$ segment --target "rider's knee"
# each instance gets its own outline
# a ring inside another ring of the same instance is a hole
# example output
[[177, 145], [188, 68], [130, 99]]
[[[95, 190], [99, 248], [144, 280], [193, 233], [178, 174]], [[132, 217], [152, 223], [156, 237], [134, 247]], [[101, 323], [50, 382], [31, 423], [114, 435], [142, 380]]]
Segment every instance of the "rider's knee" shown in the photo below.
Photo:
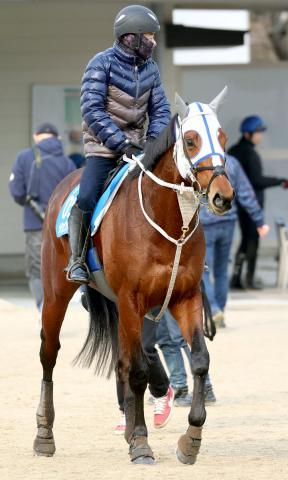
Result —
[[93, 213], [95, 206], [95, 201], [88, 196], [83, 195], [85, 196], [81, 196], [78, 200], [78, 207], [85, 213]]

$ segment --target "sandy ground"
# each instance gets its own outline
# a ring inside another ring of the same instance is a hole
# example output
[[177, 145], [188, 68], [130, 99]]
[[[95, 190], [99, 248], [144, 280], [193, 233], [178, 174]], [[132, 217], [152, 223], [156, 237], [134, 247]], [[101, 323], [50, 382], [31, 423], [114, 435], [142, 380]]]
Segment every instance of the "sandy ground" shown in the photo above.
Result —
[[66, 317], [62, 335], [62, 346], [54, 376], [56, 417], [54, 431], [57, 451], [54, 458], [35, 457], [32, 453], [32, 445], [35, 432], [35, 412], [39, 397], [41, 370], [38, 358], [39, 343], [38, 334], [39, 329], [37, 313], [32, 307], [12, 307], [5, 302], [0, 303], [1, 348], [0, 353], [0, 417], [0, 480], [41, 480], [140, 479], [144, 478], [187, 479], [272, 480], [288, 478], [288, 377], [287, 373], [288, 305], [287, 299], [267, 301], [265, 293], [254, 302], [232, 302], [227, 313], [228, 329], [219, 333], [214, 342], [209, 344], [212, 361], [211, 372], [218, 403], [209, 409], [203, 437], [202, 449], [195, 466], [186, 466], [179, 463], [175, 455], [175, 449], [179, 435], [186, 430], [188, 410], [175, 407], [173, 417], [165, 429], [155, 431], [152, 426], [152, 406], [146, 405], [146, 415], [150, 433], [150, 442], [158, 462], [152, 467], [134, 466], [129, 463], [127, 446], [123, 438], [114, 435], [113, 429], [118, 420], [114, 381], [94, 377], [92, 372], [71, 366], [71, 362], [83, 342], [87, 325], [86, 313], [77, 305], [72, 305]]

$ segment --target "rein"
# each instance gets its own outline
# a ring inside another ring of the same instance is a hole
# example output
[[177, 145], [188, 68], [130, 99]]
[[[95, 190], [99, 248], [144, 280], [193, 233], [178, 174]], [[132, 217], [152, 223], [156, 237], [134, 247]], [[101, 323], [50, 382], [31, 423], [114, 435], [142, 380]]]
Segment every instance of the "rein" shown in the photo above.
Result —
[[[186, 176], [191, 182], [193, 186], [186, 186], [183, 181], [180, 185], [167, 182], [159, 178], [150, 171], [145, 169], [142, 160], [145, 154], [137, 156], [132, 155], [132, 159], [130, 159], [124, 154], [123, 160], [131, 164], [131, 171], [137, 164], [140, 168], [141, 172], [138, 179], [138, 193], [141, 210], [148, 223], [166, 239], [176, 246], [176, 250], [170, 279], [167, 292], [162, 307], [157, 315], [147, 314], [147, 317], [155, 322], [159, 322], [168, 306], [173, 292], [180, 263], [182, 248], [197, 230], [199, 223], [199, 215], [200, 199], [205, 196], [207, 199], [213, 181], [219, 176], [223, 175], [228, 178], [224, 168], [225, 162], [225, 154], [217, 152], [214, 145], [208, 123], [201, 105], [197, 103], [199, 111], [197, 115], [202, 118], [209, 141], [209, 146], [204, 155], [194, 163], [192, 162], [183, 139], [182, 122], [178, 128], [179, 135], [175, 143], [173, 154], [173, 158], [180, 174], [177, 155], [180, 152], [187, 162], [186, 172]], [[163, 187], [173, 190], [177, 195], [178, 203], [182, 218], [182, 234], [180, 238], [176, 239], [172, 237], [149, 216], [145, 209], [143, 200], [142, 187], [142, 181], [144, 173], [155, 183]], [[208, 184], [207, 188], [203, 190], [197, 178], [197, 173], [210, 170], [214, 172]], [[217, 156], [224, 160], [224, 165], [216, 161], [212, 160], [213, 166], [198, 167], [197, 164], [208, 158]], [[189, 226], [196, 213], [195, 225], [189, 234]], [[199, 190], [194, 189], [195, 182], [198, 186]]]
[[[138, 179], [138, 190], [139, 200], [142, 212], [149, 224], [167, 240], [176, 245], [176, 248], [171, 275], [167, 291], [162, 307], [157, 315], [147, 314], [146, 317], [155, 322], [159, 322], [166, 310], [170, 301], [174, 288], [179, 267], [182, 250], [183, 247], [192, 236], [199, 226], [199, 217], [198, 212], [200, 203], [199, 198], [193, 187], [184, 186], [184, 181], [181, 185], [177, 184], [173, 184], [164, 181], [145, 168], [141, 161], [144, 155], [136, 157], [132, 154], [132, 160], [125, 155], [124, 154], [123, 160], [131, 164], [132, 168], [131, 169], [135, 168], [136, 164], [142, 169]], [[144, 207], [142, 191], [142, 179], [144, 173], [158, 185], [171, 189], [176, 193], [183, 223], [181, 228], [182, 234], [180, 238], [176, 239], [172, 237], [156, 223], [151, 218], [147, 213]], [[194, 227], [188, 235], [189, 229], [189, 225], [193, 218], [196, 212], [196, 219]]]

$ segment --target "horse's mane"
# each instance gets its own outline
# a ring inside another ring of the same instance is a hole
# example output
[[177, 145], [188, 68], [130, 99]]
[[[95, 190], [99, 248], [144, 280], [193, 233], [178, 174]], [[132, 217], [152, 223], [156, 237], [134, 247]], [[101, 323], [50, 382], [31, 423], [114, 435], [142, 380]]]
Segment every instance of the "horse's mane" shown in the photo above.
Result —
[[[143, 157], [142, 162], [146, 169], [152, 171], [157, 164], [160, 158], [176, 141], [175, 136], [175, 120], [178, 115], [174, 115], [171, 119], [167, 126], [163, 129], [159, 136], [153, 141], [147, 143], [144, 149], [145, 156]], [[137, 166], [131, 171], [130, 176], [132, 178], [137, 178], [142, 170]]]

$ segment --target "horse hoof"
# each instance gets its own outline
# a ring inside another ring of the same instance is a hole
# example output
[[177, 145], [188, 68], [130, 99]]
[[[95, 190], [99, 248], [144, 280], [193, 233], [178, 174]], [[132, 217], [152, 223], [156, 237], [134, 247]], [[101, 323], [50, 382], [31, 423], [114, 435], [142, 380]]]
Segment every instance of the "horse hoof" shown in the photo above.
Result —
[[151, 465], [155, 464], [155, 461], [153, 457], [141, 456], [137, 458], [136, 457], [133, 461], [132, 459], [132, 464], [137, 465]]
[[145, 437], [139, 437], [137, 438], [132, 440], [132, 445], [131, 443], [129, 451], [131, 462], [134, 464], [150, 465], [155, 463], [153, 452], [147, 442], [147, 438]]
[[176, 453], [178, 459], [181, 463], [185, 464], [192, 465], [196, 462], [197, 456], [193, 455], [187, 455], [182, 452], [178, 446]]
[[51, 457], [55, 454], [56, 449], [53, 437], [51, 438], [42, 438], [37, 436], [34, 441], [33, 449], [35, 454], [38, 456], [44, 456]]

